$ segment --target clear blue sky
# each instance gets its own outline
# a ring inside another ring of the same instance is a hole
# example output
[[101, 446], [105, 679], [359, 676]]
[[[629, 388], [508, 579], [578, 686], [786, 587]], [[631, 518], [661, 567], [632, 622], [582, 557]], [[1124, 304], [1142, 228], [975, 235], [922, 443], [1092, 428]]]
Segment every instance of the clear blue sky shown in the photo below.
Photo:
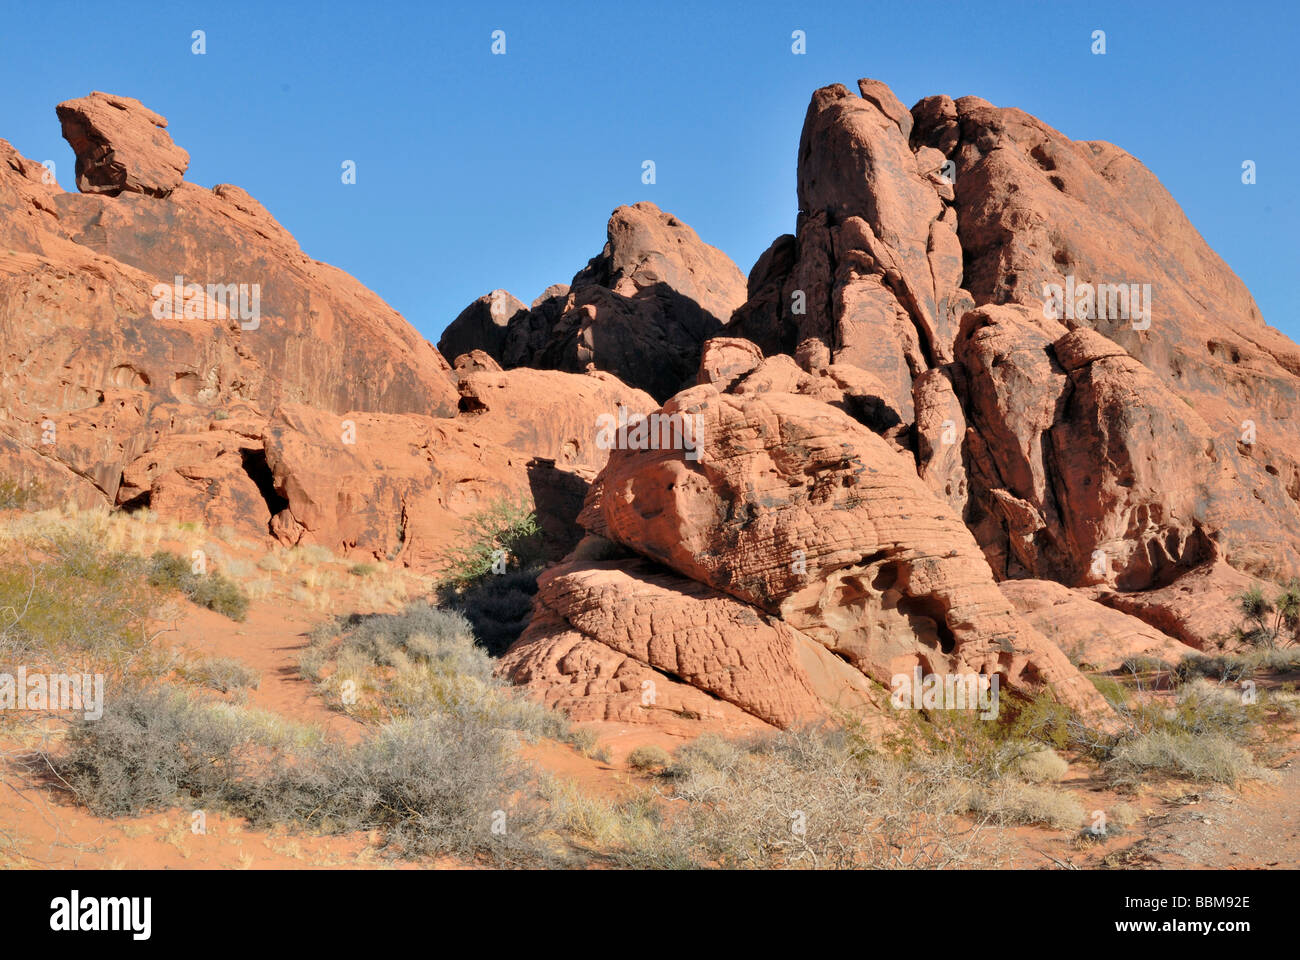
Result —
[[[0, 135], [33, 160], [56, 159], [60, 183], [72, 190], [73, 156], [60, 135], [54, 105], [97, 89], [133, 96], [168, 117], [173, 138], [192, 154], [187, 179], [201, 185], [234, 182], [262, 201], [311, 255], [349, 271], [386, 298], [432, 341], [470, 300], [498, 286], [529, 302], [549, 283], [566, 281], [603, 245], [605, 221], [614, 206], [647, 198], [682, 218], [747, 271], [774, 237], [794, 228], [796, 143], [810, 93], [820, 85], [871, 76], [889, 83], [907, 106], [929, 94], [974, 95], [1033, 113], [1073, 138], [1109, 140], [1136, 155], [1166, 184], [1194, 224], [1253, 291], [1268, 322], [1300, 340], [1292, 278], [1297, 274], [1298, 3], [867, 2], [839, 3], [464, 3], [59, 3], [8, 3], [0, 36]], [[1240, 184], [1241, 162], [1257, 162], [1258, 184]], [[1106, 56], [1089, 52], [1094, 29], [1107, 31]], [[340, 183], [342, 161], [357, 162], [357, 185]], [[506, 56], [491, 55], [491, 32], [506, 31]], [[206, 30], [206, 55], [190, 53], [194, 28]], [[807, 55], [790, 53], [795, 28], [807, 33]], [[657, 184], [641, 184], [641, 162], [656, 161]]]

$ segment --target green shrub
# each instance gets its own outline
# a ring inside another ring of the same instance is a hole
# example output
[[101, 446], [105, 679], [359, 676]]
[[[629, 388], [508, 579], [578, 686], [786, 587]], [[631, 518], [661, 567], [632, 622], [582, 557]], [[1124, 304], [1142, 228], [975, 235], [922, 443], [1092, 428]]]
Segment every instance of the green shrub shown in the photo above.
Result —
[[191, 564], [182, 557], [165, 551], [157, 551], [150, 559], [149, 582], [156, 587], [181, 592], [192, 602], [236, 621], [245, 621], [249, 602], [247, 595], [237, 583], [214, 571], [198, 574], [193, 572]]
[[536, 516], [524, 500], [498, 499], [463, 521], [459, 533], [460, 545], [446, 555], [447, 568], [444, 577], [446, 583], [458, 589], [463, 589], [493, 575], [493, 567], [499, 556], [506, 561], [507, 568], [528, 569], [541, 563], [544, 557], [541, 531], [536, 522]]
[[1113, 706], [1122, 706], [1129, 698], [1129, 692], [1123, 685], [1112, 677], [1091, 674], [1087, 677], [1100, 694]]
[[149, 645], [148, 616], [161, 597], [146, 579], [144, 561], [128, 554], [103, 551], [96, 543], [71, 535], [32, 544], [32, 551], [36, 558], [28, 562], [9, 562], [0, 567], [0, 660], [44, 661], [52, 665], [69, 665], [79, 669], [92, 665], [107, 666], [126, 664]]

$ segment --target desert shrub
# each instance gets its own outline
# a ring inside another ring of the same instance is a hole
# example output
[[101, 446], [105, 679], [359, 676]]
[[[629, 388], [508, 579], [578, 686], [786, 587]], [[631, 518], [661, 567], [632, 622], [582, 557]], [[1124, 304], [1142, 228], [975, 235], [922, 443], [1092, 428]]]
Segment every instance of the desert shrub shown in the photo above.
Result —
[[236, 621], [242, 621], [246, 619], [248, 604], [247, 596], [238, 584], [219, 573], [209, 573], [196, 582], [188, 595], [192, 602]]
[[[443, 854], [510, 864], [539, 859], [545, 854], [542, 812], [530, 788], [531, 771], [515, 757], [512, 735], [463, 713], [385, 725], [370, 739], [353, 746], [323, 740], [303, 731], [289, 730], [252, 711], [202, 702], [175, 690], [137, 688], [112, 697], [99, 721], [74, 722], [63, 752], [42, 757], [57, 780], [94, 813], [106, 816], [132, 815], [182, 802], [243, 816], [256, 825], [288, 825], [329, 833], [381, 830], [392, 851], [406, 856]], [[504, 834], [492, 831], [496, 822], [505, 824]]]
[[[450, 855], [468, 859], [484, 858], [501, 863], [523, 863], [543, 855], [535, 843], [545, 824], [544, 809], [531, 798], [529, 769], [514, 756], [514, 737], [463, 714], [447, 714], [385, 725], [370, 739], [351, 749], [317, 748], [294, 763], [278, 764], [236, 793], [232, 806], [255, 824], [293, 823], [332, 832], [380, 829], [395, 852], [405, 856]], [[506, 830], [494, 833], [493, 822], [499, 822]]]
[[359, 563], [351, 566], [348, 571], [350, 575], [363, 578], [374, 574], [378, 568], [375, 565], [366, 563]]
[[1009, 763], [1010, 772], [1029, 783], [1057, 782], [1064, 778], [1068, 771], [1068, 762], [1050, 747], [1043, 747], [1021, 754]]
[[568, 731], [567, 742], [584, 756], [597, 759], [603, 762], [609, 762], [610, 752], [608, 748], [600, 745], [598, 733], [589, 727], [573, 727]]
[[95, 542], [66, 533], [53, 539], [37, 541], [30, 546], [34, 558], [26, 562], [9, 562], [0, 567], [0, 660], [34, 659], [54, 665], [122, 667], [148, 647], [147, 618], [161, 596], [147, 581], [143, 560], [127, 554], [102, 550]]
[[[663, 827], [663, 819], [657, 804], [657, 795], [649, 791], [642, 791], [627, 799], [613, 802], [585, 795], [574, 782], [546, 775], [541, 778], [540, 791], [547, 805], [556, 829], [562, 831], [568, 841], [587, 845], [586, 851], [591, 858], [609, 860], [609, 850], [651, 849], [658, 843]], [[690, 866], [689, 861], [684, 859], [681, 865]]]
[[[513, 690], [493, 675], [494, 662], [476, 642], [465, 615], [418, 600], [395, 614], [354, 615], [314, 631], [299, 663], [303, 674], [316, 681], [327, 701], [340, 706], [339, 688], [342, 681], [353, 680], [361, 694], [360, 713], [373, 719], [420, 718], [451, 712], [470, 714], [489, 724], [518, 732], [531, 740], [541, 736], [567, 740], [571, 731], [565, 716], [515, 694]], [[326, 676], [326, 666], [332, 662], [336, 668]]]
[[201, 574], [194, 573], [190, 563], [178, 555], [164, 551], [158, 551], [151, 557], [148, 577], [151, 584], [157, 587], [181, 592], [192, 602], [236, 621], [243, 621], [247, 616], [248, 597], [238, 584], [219, 573], [211, 571]]
[[544, 557], [544, 545], [535, 515], [524, 501], [501, 499], [466, 519], [462, 526], [462, 545], [446, 556], [447, 567], [437, 591], [438, 600], [444, 606], [461, 610], [471, 622], [480, 644], [494, 656], [501, 656], [520, 635], [530, 619], [533, 598]]
[[257, 689], [260, 685], [262, 675], [236, 658], [214, 657], [192, 661], [181, 666], [178, 673], [191, 682], [225, 693], [244, 688]]
[[635, 770], [647, 771], [668, 768], [672, 762], [672, 758], [663, 748], [656, 745], [642, 745], [631, 751], [627, 758], [627, 764]]
[[203, 707], [181, 692], [160, 687], [122, 690], [105, 702], [103, 716], [97, 721], [74, 722], [67, 735], [65, 753], [48, 758], [56, 777], [93, 813], [104, 816], [133, 815], [185, 799], [204, 805], [219, 797], [228, 784], [248, 774], [250, 757], [246, 748], [253, 735], [251, 726], [241, 722], [241, 715]]
[[641, 867], [939, 867], [959, 864], [975, 853], [994, 856], [986, 835], [954, 818], [968, 804], [953, 758], [926, 767], [890, 755], [867, 750], [851, 732], [834, 728], [809, 728], [738, 741], [707, 740], [680, 748], [664, 776], [674, 811], [650, 842], [630, 845], [617, 855], [624, 864]]
[[1191, 655], [1183, 658], [1175, 667], [1173, 673], [1175, 681], [1182, 683], [1201, 677], [1230, 682], [1246, 679], [1254, 675], [1255, 669], [1252, 663], [1244, 657], [1228, 655], [1205, 656]]
[[1259, 772], [1250, 754], [1242, 747], [1225, 736], [1217, 734], [1200, 734], [1158, 729], [1119, 744], [1103, 768], [1108, 777], [1119, 786], [1136, 786], [1154, 774], [1197, 781], [1218, 782], [1232, 785], [1241, 780], [1258, 776]]
[[1201, 677], [1228, 683], [1233, 683], [1253, 677], [1262, 671], [1286, 673], [1300, 669], [1300, 648], [1262, 647], [1239, 655], [1187, 656], [1174, 669], [1175, 679], [1182, 684]]
[[482, 510], [467, 517], [461, 524], [459, 540], [461, 544], [446, 555], [445, 582], [458, 589], [464, 589], [492, 575], [498, 556], [502, 556], [508, 568], [527, 569], [540, 565], [544, 557], [541, 531], [526, 501], [503, 498], [492, 502]]

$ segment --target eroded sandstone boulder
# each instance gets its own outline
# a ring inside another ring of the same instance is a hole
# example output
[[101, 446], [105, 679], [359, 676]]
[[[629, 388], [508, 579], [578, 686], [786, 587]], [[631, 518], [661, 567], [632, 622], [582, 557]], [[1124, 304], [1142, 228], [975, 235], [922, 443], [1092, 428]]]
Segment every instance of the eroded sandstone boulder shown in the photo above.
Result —
[[56, 109], [63, 135], [76, 155], [76, 181], [80, 192], [115, 196], [125, 191], [157, 197], [167, 197], [181, 182], [189, 163], [189, 154], [174, 143], [166, 132], [167, 120], [135, 99], [94, 91], [87, 97], [62, 102]]
[[456, 358], [465, 352], [480, 351], [497, 360], [501, 357], [508, 326], [515, 316], [529, 308], [506, 291], [498, 289], [478, 298], [456, 317], [443, 333], [437, 344], [439, 352], [445, 357]]
[[[684, 686], [681, 705], [710, 704], [695, 709], [732, 723], [732, 711], [710, 706], [719, 701], [767, 724], [785, 727], [826, 717], [829, 708], [855, 713], [879, 711], [885, 699], [862, 675], [814, 641], [780, 621], [705, 586], [639, 560], [589, 561], [573, 560], [549, 569], [540, 579], [534, 622], [501, 663], [503, 673], [579, 719], [647, 721], [666, 709], [680, 708], [673, 699], [660, 700], [660, 695]], [[573, 658], [575, 645], [605, 651], [590, 658]], [[613, 670], [608, 665], [611, 653], [620, 660]]]

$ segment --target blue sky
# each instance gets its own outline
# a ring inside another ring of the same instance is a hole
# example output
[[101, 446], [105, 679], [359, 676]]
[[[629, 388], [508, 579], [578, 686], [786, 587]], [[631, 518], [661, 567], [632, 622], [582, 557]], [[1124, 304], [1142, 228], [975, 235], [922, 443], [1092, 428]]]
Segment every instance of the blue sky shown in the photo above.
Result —
[[[614, 206], [647, 198], [679, 216], [748, 272], [760, 252], [794, 224], [796, 147], [804, 111], [815, 87], [869, 76], [888, 82], [907, 106], [928, 94], [973, 95], [1033, 113], [1073, 138], [1109, 140], [1137, 156], [1163, 181], [1204, 236], [1251, 288], [1268, 322], [1300, 340], [1300, 320], [1290, 289], [1298, 253], [1295, 167], [1300, 141], [1295, 120], [1297, 3], [1074, 3], [1034, 2], [674, 3], [324, 3], [118, 3], [108, 8], [56, 2], [10, 4], [0, 36], [0, 135], [33, 160], [56, 160], [60, 184], [72, 190], [73, 156], [60, 136], [54, 105], [97, 89], [133, 96], [169, 118], [173, 138], [192, 155], [187, 180], [206, 186], [226, 181], [246, 188], [294, 234], [308, 254], [349, 271], [386, 298], [432, 341], [470, 300], [498, 286], [528, 302], [551, 282], [566, 282], [603, 244], [605, 222]], [[1256, 161], [1258, 183], [1242, 186], [1241, 162]], [[790, 53], [794, 29], [807, 32], [807, 54]], [[190, 53], [194, 29], [206, 30], [206, 55]], [[491, 55], [491, 33], [506, 31], [506, 55]], [[1107, 54], [1089, 52], [1095, 29], [1106, 30]], [[340, 165], [355, 160], [357, 184], [342, 185]], [[657, 183], [640, 183], [645, 159], [656, 161]]]

